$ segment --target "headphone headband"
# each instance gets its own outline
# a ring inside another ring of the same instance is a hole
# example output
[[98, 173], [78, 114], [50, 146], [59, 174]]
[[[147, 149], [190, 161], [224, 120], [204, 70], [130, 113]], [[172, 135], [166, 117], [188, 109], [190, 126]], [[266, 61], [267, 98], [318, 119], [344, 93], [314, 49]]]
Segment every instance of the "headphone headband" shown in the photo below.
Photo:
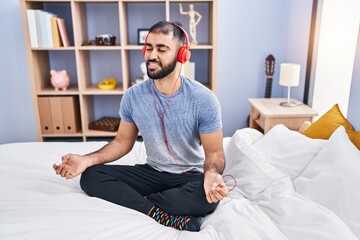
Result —
[[185, 38], [185, 46], [189, 51], [190, 47], [190, 43], [189, 38], [187, 33], [183, 27], [173, 22], [170, 23], [175, 27], [179, 28], [183, 33]]

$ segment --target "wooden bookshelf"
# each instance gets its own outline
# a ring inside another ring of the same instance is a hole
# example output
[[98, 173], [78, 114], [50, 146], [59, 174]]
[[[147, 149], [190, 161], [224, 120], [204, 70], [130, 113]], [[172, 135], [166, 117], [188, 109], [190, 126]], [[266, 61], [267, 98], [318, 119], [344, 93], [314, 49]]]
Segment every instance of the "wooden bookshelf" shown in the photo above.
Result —
[[[142, 46], [137, 44], [137, 30], [143, 28], [147, 29], [156, 22], [162, 20], [182, 22], [185, 29], [189, 32], [188, 17], [179, 13], [179, 2], [188, 11], [188, 4], [194, 4], [195, 10], [201, 13], [202, 18], [197, 28], [198, 45], [191, 45], [192, 56], [191, 61], [196, 63], [195, 79], [216, 92], [216, 58], [217, 0], [183, 0], [179, 1], [171, 0], [51, 0], [44, 1], [38, 0], [20, 0], [20, 4], [29, 72], [36, 123], [38, 140], [42, 141], [51, 138], [79, 138], [86, 142], [89, 138], [106, 137], [115, 137], [115, 132], [96, 131], [88, 129], [89, 123], [105, 116], [112, 117], [118, 117], [118, 110], [122, 95], [133, 83], [136, 77], [142, 76], [140, 65], [143, 60], [141, 52]], [[46, 97], [60, 97], [63, 96], [72, 96], [78, 99], [79, 105], [80, 130], [75, 133], [50, 134], [42, 132], [38, 99]], [[41, 9], [65, 19], [71, 46], [67, 47], [31, 47], [27, 15], [27, 9]], [[67, 69], [72, 79], [70, 87], [65, 91], [55, 91], [50, 82], [50, 69]], [[82, 46], [83, 42], [93, 40], [97, 34], [108, 34], [116, 36], [116, 46]], [[103, 78], [115, 77], [119, 86], [113, 90], [98, 90], [97, 85]]]

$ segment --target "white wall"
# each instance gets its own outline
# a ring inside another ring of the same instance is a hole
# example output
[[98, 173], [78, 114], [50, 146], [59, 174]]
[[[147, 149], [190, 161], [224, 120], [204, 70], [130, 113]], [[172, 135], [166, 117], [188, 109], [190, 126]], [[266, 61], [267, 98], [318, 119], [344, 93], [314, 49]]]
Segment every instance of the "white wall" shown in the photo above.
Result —
[[0, 83], [0, 143], [20, 141], [36, 141], [36, 131], [29, 78], [25, 52], [24, 38], [19, 6], [19, 2], [11, 0], [4, 0], [0, 2], [1, 41], [0, 46], [0, 70], [1, 74]]
[[[273, 97], [279, 97], [286, 96], [286, 92], [278, 83], [279, 64], [283, 62], [291, 62], [300, 63], [302, 67], [300, 82], [300, 86], [292, 88], [292, 96], [302, 100], [304, 88], [305, 69], [308, 46], [312, 0], [273, 0], [269, 1], [259, 0], [219, 0], [218, 19], [218, 90], [217, 94], [221, 103], [223, 112], [224, 136], [231, 136], [237, 129], [246, 127], [246, 120], [249, 113], [248, 97], [263, 97], [265, 89], [264, 58], [271, 53], [276, 57], [276, 66], [273, 87]], [[23, 141], [36, 141], [36, 136], [33, 109], [24, 44], [24, 39], [19, 6], [19, 2], [12, 0], [1, 0], [0, 5], [0, 21], [7, 24], [1, 24], [2, 35], [0, 47], [0, 68], [2, 75], [0, 79], [0, 143]], [[358, 90], [350, 100], [350, 108], [355, 109], [349, 117], [353, 117], [354, 121], [360, 122], [360, 114], [358, 110]], [[357, 77], [356, 81], [352, 81], [352, 89], [360, 89], [360, 66], [357, 63], [353, 78]], [[358, 5], [357, 0], [349, 1], [326, 0], [341, 5], [345, 3]], [[332, 71], [333, 66], [324, 68], [328, 72]], [[325, 99], [329, 94], [325, 92]], [[339, 81], [343, 81], [342, 75]], [[326, 78], [334, 75], [330, 74]]]
[[344, 115], [347, 115], [352, 77], [358, 36], [360, 14], [360, 1], [356, 0], [320, 0], [319, 2], [316, 38], [316, 48], [314, 52], [312, 79], [311, 79], [313, 87], [310, 93], [309, 103], [314, 109], [318, 111], [320, 116], [332, 107], [334, 104], [338, 103]]
[[303, 96], [310, 28], [312, 5], [312, 0], [273, 0], [269, 1], [257, 0], [219, 0], [218, 21], [218, 90], [217, 94], [221, 103], [224, 129], [224, 136], [232, 136], [236, 130], [247, 126], [247, 119], [250, 109], [247, 98], [264, 98], [266, 82], [265, 67], [265, 59], [268, 54], [274, 54], [276, 61], [275, 72], [273, 80], [272, 97], [279, 97], [286, 96], [286, 89], [278, 84], [280, 63], [287, 62], [300, 63], [301, 67], [300, 86], [292, 88], [292, 97], [303, 100]]
[[360, 47], [360, 25], [358, 34], [357, 45], [355, 60], [354, 64], [354, 68], [351, 85], [350, 94], [348, 113], [347, 117], [352, 124], [355, 129], [360, 130], [360, 112], [359, 110], [360, 96]]
[[[308, 34], [312, 0], [299, 1], [295, 0], [274, 0], [270, 1], [256, 0], [218, 0], [218, 56], [217, 60], [218, 68], [218, 95], [223, 111], [224, 135], [231, 136], [237, 129], [246, 127], [246, 120], [249, 113], [249, 105], [246, 98], [253, 97], [263, 97], [266, 83], [264, 69], [265, 57], [271, 53], [277, 58], [273, 87], [273, 97], [284, 96], [283, 89], [278, 83], [278, 74], [280, 62], [291, 62], [305, 63], [308, 43]], [[3, 75], [2, 81], [7, 81], [7, 88], [0, 87], [0, 143], [20, 141], [36, 141], [36, 136], [33, 110], [24, 45], [24, 40], [19, 5], [19, 1], [3, 0], [0, 4], [0, 21], [10, 23], [6, 26], [2, 24], [2, 34], [12, 41], [1, 44], [0, 64]], [[292, 96], [302, 99], [303, 87], [299, 87], [292, 90]], [[301, 83], [305, 75], [303, 73]]]

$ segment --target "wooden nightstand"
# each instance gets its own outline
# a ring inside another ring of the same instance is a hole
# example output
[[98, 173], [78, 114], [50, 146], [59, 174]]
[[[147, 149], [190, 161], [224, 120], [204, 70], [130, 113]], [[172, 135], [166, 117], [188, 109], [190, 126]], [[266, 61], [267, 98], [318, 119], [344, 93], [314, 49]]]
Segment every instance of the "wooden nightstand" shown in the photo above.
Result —
[[261, 127], [264, 131], [266, 133], [274, 126], [278, 124], [283, 124], [290, 129], [298, 131], [304, 122], [308, 121], [312, 122], [314, 117], [318, 114], [317, 112], [308, 106], [298, 100], [292, 99], [292, 101], [297, 103], [298, 105], [294, 107], [286, 107], [280, 106], [280, 102], [283, 102], [287, 100], [286, 98], [250, 98], [248, 100], [250, 104], [250, 118], [249, 127], [256, 128]]

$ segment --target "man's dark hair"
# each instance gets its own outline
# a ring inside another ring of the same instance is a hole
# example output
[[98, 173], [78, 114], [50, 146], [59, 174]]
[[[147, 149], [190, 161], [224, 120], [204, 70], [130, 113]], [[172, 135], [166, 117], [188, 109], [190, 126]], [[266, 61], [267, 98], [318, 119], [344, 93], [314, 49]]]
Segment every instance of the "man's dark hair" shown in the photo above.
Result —
[[161, 33], [167, 35], [171, 32], [173, 32], [173, 37], [179, 39], [183, 44], [185, 41], [185, 36], [183, 31], [179, 27], [179, 26], [182, 27], [182, 24], [178, 22], [159, 21], [150, 28], [149, 31], [151, 33]]

